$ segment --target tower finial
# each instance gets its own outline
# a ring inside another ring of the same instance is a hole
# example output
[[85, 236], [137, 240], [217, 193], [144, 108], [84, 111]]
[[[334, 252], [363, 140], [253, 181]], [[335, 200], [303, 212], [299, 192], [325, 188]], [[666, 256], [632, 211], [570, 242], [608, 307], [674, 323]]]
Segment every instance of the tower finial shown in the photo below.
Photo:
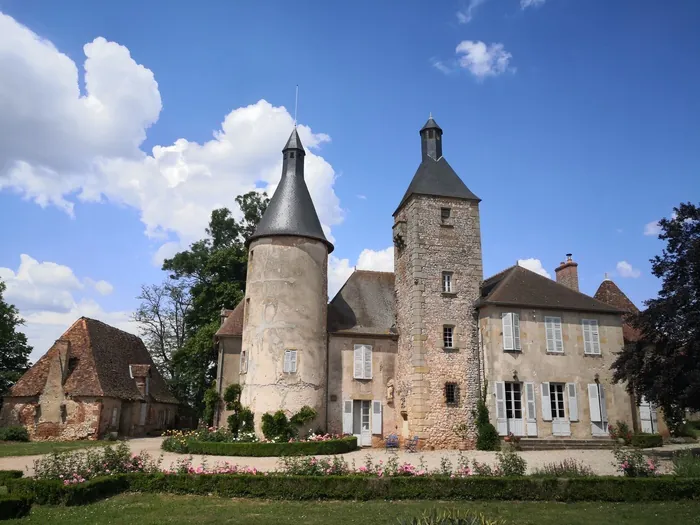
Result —
[[295, 106], [294, 123], [295, 128], [297, 125], [297, 120], [298, 100], [298, 84], [296, 85], [295, 102]]
[[430, 119], [434, 118], [432, 116], [432, 112], [429, 112], [429, 119]]

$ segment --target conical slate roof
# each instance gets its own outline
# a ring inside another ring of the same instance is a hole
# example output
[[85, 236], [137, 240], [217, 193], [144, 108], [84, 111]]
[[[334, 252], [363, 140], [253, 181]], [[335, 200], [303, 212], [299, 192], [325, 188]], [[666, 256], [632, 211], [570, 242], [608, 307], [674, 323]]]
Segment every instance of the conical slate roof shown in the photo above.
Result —
[[421, 128], [421, 132], [428, 129], [436, 129], [441, 131], [442, 133], [442, 130], [438, 124], [436, 122], [431, 115], [425, 125]]
[[312, 200], [304, 180], [304, 160], [305, 152], [295, 127], [283, 150], [284, 155], [282, 176], [278, 186], [267, 208], [254, 233], [248, 241], [248, 244], [257, 238], [280, 236], [296, 236], [319, 240], [327, 244], [329, 253], [333, 251], [334, 247], [325, 237]]

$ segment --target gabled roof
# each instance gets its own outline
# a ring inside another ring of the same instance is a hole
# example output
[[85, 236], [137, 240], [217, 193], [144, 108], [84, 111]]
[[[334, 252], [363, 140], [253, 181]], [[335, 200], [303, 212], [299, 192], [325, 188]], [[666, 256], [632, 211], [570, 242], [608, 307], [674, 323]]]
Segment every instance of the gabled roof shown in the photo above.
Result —
[[355, 270], [330, 303], [328, 309], [328, 333], [340, 334], [397, 335], [394, 288], [394, 274], [389, 272], [380, 272], [360, 270]]
[[[305, 153], [295, 127], [282, 152], [290, 152], [284, 154], [281, 179], [254, 233], [248, 240], [247, 244], [258, 238], [267, 237], [286, 236], [305, 237], [321, 241], [328, 246], [329, 253], [333, 251], [333, 246], [326, 238], [304, 179], [304, 161]], [[295, 154], [294, 159], [289, 155]]]
[[234, 310], [224, 310], [221, 316], [225, 316], [225, 320], [215, 334], [216, 337], [241, 337], [243, 332], [244, 308], [244, 301], [240, 301]]
[[155, 401], [166, 403], [174, 403], [178, 402], [170, 392], [165, 381], [156, 368], [146, 348], [140, 338], [94, 319], [81, 317], [58, 340], [20, 379], [10, 390], [10, 395], [15, 397], [38, 396], [43, 392], [52, 360], [56, 359], [59, 352], [59, 342], [69, 342], [68, 356], [69, 372], [64, 384], [65, 395], [76, 396], [112, 397], [127, 400], [139, 400], [144, 399], [130, 374], [130, 365], [145, 365], [150, 367], [150, 385], [149, 392]]
[[395, 215], [408, 200], [413, 195], [423, 195], [443, 197], [449, 197], [459, 199], [481, 201], [464, 183], [444, 158], [443, 156], [436, 160], [428, 156], [423, 159], [416, 172], [408, 188], [394, 214]]
[[481, 297], [477, 302], [477, 308], [488, 304], [529, 307], [547, 309], [618, 314], [622, 313], [618, 308], [606, 304], [582, 293], [574, 291], [563, 285], [520, 266], [515, 265], [485, 280], [481, 288]]
[[[621, 290], [612, 280], [605, 279], [599, 287], [594, 296], [598, 300], [615, 307], [631, 315], [639, 313], [639, 309], [634, 304]], [[642, 336], [642, 332], [627, 322], [623, 322], [623, 336], [625, 341], [632, 342], [641, 340]]]

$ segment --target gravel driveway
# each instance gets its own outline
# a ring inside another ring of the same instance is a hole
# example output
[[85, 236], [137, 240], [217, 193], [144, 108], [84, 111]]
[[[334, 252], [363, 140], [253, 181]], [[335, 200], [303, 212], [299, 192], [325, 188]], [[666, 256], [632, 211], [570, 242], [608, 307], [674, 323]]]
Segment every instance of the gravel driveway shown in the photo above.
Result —
[[[525, 451], [518, 453], [526, 460], [529, 474], [546, 463], [559, 462], [570, 457], [590, 467], [598, 475], [614, 475], [619, 474], [613, 465], [613, 453], [608, 450], [551, 450], [549, 451]], [[460, 453], [454, 450], [428, 451], [420, 451], [416, 453], [398, 452], [388, 453], [381, 449], [371, 449], [367, 448], [346, 454], [342, 456], [350, 465], [354, 461], [358, 467], [364, 463], [366, 456], [370, 455], [375, 463], [382, 459], [385, 463], [390, 456], [398, 456], [399, 463], [408, 462], [418, 466], [421, 456], [429, 469], [439, 468], [442, 457], [447, 457], [455, 467]], [[225, 462], [242, 466], [254, 467], [262, 471], [276, 470], [278, 458], [257, 458], [193, 455], [192, 460], [193, 466], [197, 467], [205, 462], [209, 466]], [[179, 459], [188, 457], [187, 455], [164, 452], [160, 449], [162, 438], [138, 438], [127, 441], [133, 453], [146, 452], [156, 458], [162, 454], [163, 458], [162, 467], [169, 470]], [[33, 462], [42, 456], [0, 457], [0, 470], [9, 469], [21, 469], [30, 477], [33, 473]], [[470, 450], [462, 453], [472, 460], [493, 464], [496, 463], [496, 452]], [[663, 447], [664, 451], [675, 449], [687, 448], [689, 445], [670, 445]], [[662, 471], [668, 469], [670, 463], [664, 460], [661, 464]]]

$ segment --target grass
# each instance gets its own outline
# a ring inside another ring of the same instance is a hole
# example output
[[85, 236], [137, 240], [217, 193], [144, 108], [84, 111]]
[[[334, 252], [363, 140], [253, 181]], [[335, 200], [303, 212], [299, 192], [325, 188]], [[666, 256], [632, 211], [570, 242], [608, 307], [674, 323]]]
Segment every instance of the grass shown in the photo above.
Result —
[[477, 502], [374, 501], [368, 502], [308, 502], [241, 500], [196, 496], [179, 496], [160, 494], [124, 494], [95, 504], [77, 507], [34, 507], [29, 517], [3, 523], [23, 525], [50, 523], [54, 525], [87, 525], [107, 523], [114, 525], [150, 525], [195, 523], [199, 525], [215, 524], [260, 525], [292, 524], [317, 525], [330, 523], [355, 524], [396, 524], [397, 518], [418, 515], [429, 509], [469, 509], [486, 514], [489, 518], [499, 518], [515, 525], [589, 525], [593, 523], [610, 523], [618, 525], [700, 524], [700, 502], [692, 501], [628, 504], [593, 502], [589, 503]]
[[59, 452], [89, 447], [102, 446], [106, 446], [115, 443], [106, 441], [86, 441], [48, 442], [39, 441], [33, 442], [0, 442], [0, 457], [22, 456], [47, 454], [53, 452]]

